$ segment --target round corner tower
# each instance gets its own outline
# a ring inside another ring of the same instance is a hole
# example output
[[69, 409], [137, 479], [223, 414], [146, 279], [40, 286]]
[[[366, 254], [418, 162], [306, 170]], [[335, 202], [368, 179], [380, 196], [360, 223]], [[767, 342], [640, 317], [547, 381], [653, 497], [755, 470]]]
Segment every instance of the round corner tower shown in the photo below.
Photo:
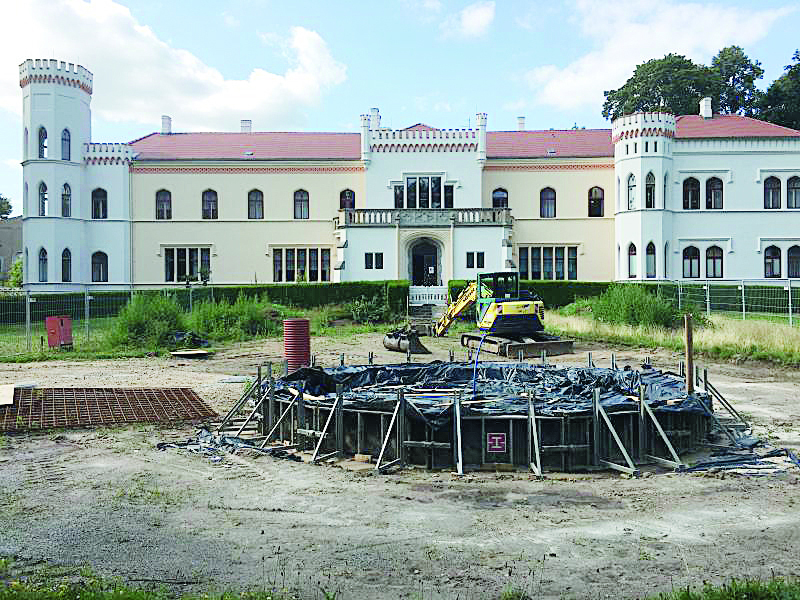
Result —
[[628, 114], [612, 122], [612, 141], [614, 145], [615, 181], [616, 280], [632, 279], [640, 280], [669, 278], [669, 241], [671, 237], [671, 220], [668, 216], [670, 179], [672, 175], [672, 142], [675, 134], [676, 120], [672, 114], [659, 112]]

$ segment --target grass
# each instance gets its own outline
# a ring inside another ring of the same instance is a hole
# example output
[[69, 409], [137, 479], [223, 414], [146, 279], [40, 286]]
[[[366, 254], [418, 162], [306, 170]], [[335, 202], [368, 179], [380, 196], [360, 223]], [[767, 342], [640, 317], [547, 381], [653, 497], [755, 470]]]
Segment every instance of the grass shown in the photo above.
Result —
[[[740, 320], [718, 315], [712, 315], [709, 326], [695, 330], [693, 334], [694, 348], [696, 353], [712, 358], [727, 360], [736, 359], [749, 359], [762, 360], [784, 365], [800, 365], [800, 328], [763, 320]], [[566, 307], [561, 311], [549, 311], [545, 318], [545, 324], [549, 332], [587, 340], [650, 348], [659, 347], [678, 352], [683, 349], [683, 330], [652, 326], [635, 326], [597, 322], [587, 315], [569, 313], [574, 311]]]

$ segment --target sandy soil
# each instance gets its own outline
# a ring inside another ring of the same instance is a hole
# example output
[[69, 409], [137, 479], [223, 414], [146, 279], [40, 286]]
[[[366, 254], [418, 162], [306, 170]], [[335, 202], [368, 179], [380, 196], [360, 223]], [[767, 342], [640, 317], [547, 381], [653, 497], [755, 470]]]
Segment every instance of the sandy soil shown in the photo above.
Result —
[[[462, 478], [412, 469], [380, 477], [369, 471], [307, 465], [265, 457], [235, 456], [217, 465], [197, 456], [154, 449], [157, 442], [190, 437], [193, 428], [134, 427], [4, 437], [0, 453], [0, 554], [70, 566], [88, 565], [101, 573], [144, 584], [165, 582], [179, 592], [246, 586], [287, 586], [307, 597], [321, 597], [321, 588], [340, 591], [338, 598], [493, 598], [510, 583], [537, 597], [636, 597], [690, 584], [743, 576], [800, 575], [800, 476], [796, 474], [769, 477], [697, 476], [652, 472], [634, 481], [614, 474], [584, 475], [551, 474], [543, 481], [524, 473], [476, 473]], [[41, 386], [191, 386], [220, 413], [239, 397], [243, 383], [223, 383], [232, 374], [252, 374], [258, 364], [281, 361], [280, 340], [237, 345], [205, 361], [162, 359], [0, 364], [0, 382], [34, 382]], [[707, 364], [711, 379], [737, 408], [755, 420], [759, 432], [777, 445], [800, 446], [800, 373], [761, 364]], [[396, 362], [399, 356], [382, 349], [379, 334], [313, 341], [319, 364], [336, 365], [342, 352], [350, 363], [366, 362], [366, 352], [374, 350], [376, 362]], [[648, 353], [656, 367], [676, 369], [680, 357], [671, 353], [614, 349], [582, 344], [575, 355], [554, 362], [585, 364], [589, 350], [598, 364], [607, 364], [614, 350], [620, 363], [638, 364]], [[434, 351], [432, 358], [446, 359], [450, 348], [464, 355], [456, 339], [424, 340]]]

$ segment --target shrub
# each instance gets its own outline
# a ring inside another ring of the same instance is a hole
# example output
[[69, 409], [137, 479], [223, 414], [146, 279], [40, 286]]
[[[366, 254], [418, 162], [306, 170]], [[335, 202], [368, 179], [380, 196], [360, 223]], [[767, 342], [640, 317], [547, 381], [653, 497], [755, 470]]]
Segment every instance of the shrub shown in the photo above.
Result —
[[386, 321], [389, 315], [389, 309], [384, 299], [377, 295], [368, 299], [365, 295], [349, 304], [353, 320], [359, 324], [373, 324]]
[[676, 305], [673, 301], [652, 293], [643, 286], [634, 284], [617, 284], [611, 286], [603, 294], [588, 301], [591, 308], [592, 315], [595, 319], [605, 323], [650, 326], [658, 326], [668, 328], [673, 328], [679, 325], [681, 320], [681, 314]]
[[173, 298], [157, 294], [135, 294], [129, 303], [121, 309], [110, 338], [112, 345], [117, 346], [139, 346], [150, 347], [156, 349], [170, 346], [171, 333], [186, 330], [186, 320], [180, 307]]
[[22, 257], [17, 257], [9, 270], [6, 285], [12, 288], [18, 288], [22, 287], [23, 279], [23, 264]]
[[189, 325], [192, 329], [219, 341], [225, 340], [238, 341], [258, 336], [278, 334], [281, 330], [283, 314], [279, 309], [264, 300], [247, 296], [240, 294], [232, 304], [224, 299], [217, 302], [200, 302], [193, 305], [193, 309], [187, 319]]

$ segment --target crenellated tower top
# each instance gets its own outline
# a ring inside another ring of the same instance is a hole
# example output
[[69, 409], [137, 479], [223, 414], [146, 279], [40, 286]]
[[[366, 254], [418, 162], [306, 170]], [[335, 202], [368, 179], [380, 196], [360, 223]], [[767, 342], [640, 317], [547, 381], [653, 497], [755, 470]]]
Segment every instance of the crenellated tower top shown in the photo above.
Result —
[[53, 59], [28, 59], [19, 65], [19, 86], [24, 89], [28, 84], [45, 83], [53, 83], [78, 88], [91, 95], [93, 87], [93, 74], [82, 66]]
[[674, 137], [676, 124], [675, 116], [669, 113], [661, 112], [640, 112], [621, 117], [612, 121], [612, 143], [616, 143], [622, 140], [646, 137], [665, 137], [670, 138]]

